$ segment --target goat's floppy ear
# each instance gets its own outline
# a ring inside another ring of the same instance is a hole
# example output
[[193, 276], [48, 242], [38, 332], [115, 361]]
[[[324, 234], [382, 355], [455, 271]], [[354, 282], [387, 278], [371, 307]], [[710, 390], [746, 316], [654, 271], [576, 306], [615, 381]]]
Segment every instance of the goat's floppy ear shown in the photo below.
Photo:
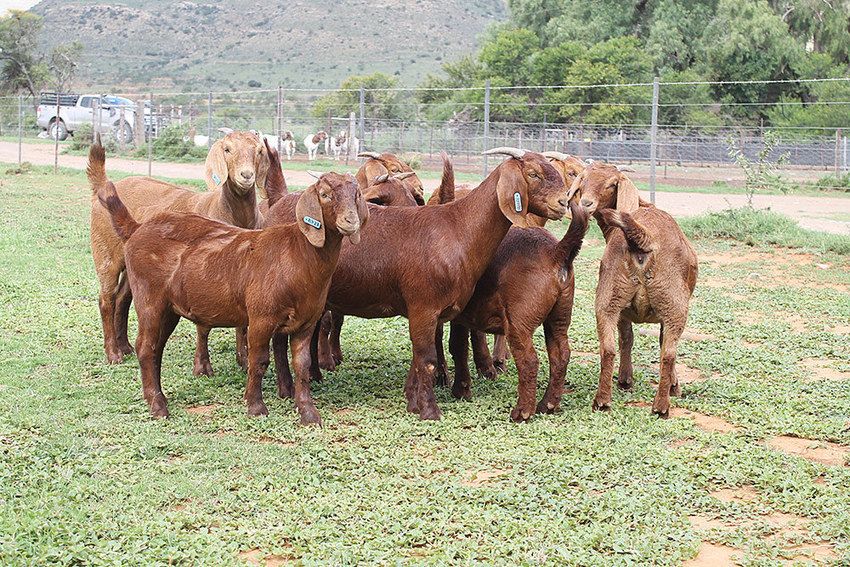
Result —
[[357, 211], [360, 222], [360, 229], [349, 237], [349, 241], [353, 244], [359, 244], [361, 235], [361, 233], [369, 218], [369, 211], [367, 202], [363, 195], [358, 191], [356, 198], [356, 203]]
[[633, 183], [626, 175], [621, 173], [619, 179], [617, 193], [617, 200], [616, 211], [631, 213], [637, 211], [639, 207], [639, 194], [637, 188]]
[[265, 186], [271, 164], [272, 154], [265, 139], [263, 139], [263, 144], [265, 147], [265, 151], [257, 155], [257, 159], [258, 163], [255, 169], [255, 183], [257, 190], [262, 198], [268, 198], [267, 192]]
[[577, 196], [587, 174], [583, 171], [577, 175], [573, 181], [567, 195], [567, 201], [570, 202], [573, 198]]
[[528, 207], [527, 182], [523, 179], [521, 161], [517, 159], [512, 158], [505, 161], [500, 166], [499, 176], [496, 189], [499, 206], [504, 216], [515, 226], [524, 228], [528, 226], [526, 219]]
[[300, 230], [314, 247], [319, 248], [323, 247], [325, 240], [325, 228], [321, 204], [319, 203], [318, 187], [321, 181], [319, 181], [309, 187], [303, 192], [296, 205], [296, 220]]
[[213, 191], [219, 188], [227, 181], [228, 175], [227, 164], [225, 158], [223, 143], [220, 139], [214, 143], [210, 149], [205, 162], [205, 179], [208, 189]]

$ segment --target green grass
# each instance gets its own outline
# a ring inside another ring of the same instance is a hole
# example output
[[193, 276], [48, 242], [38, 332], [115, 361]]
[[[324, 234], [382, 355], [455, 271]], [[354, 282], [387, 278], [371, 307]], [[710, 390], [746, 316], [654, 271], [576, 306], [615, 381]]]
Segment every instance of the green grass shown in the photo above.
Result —
[[787, 216], [767, 210], [760, 210], [752, 208], [733, 209], [687, 218], [681, 221], [682, 228], [689, 236], [697, 238], [710, 238], [731, 239], [751, 245], [769, 245], [790, 248], [800, 248], [822, 252], [832, 252], [843, 255], [850, 255], [850, 235], [840, 235], [823, 233], [804, 229]]
[[[762, 522], [763, 514], [778, 510], [806, 517], [811, 523], [796, 543], [825, 540], [832, 547], [834, 563], [850, 563], [850, 466], [825, 466], [766, 448], [761, 441], [777, 433], [850, 444], [850, 380], [811, 380], [800, 360], [817, 357], [836, 371], [850, 371], [847, 324], [850, 319], [850, 263], [826, 248], [813, 260], [830, 265], [818, 270], [784, 250], [708, 238], [694, 241], [703, 261], [688, 324], [712, 338], [680, 344], [679, 360], [711, 379], [686, 385], [675, 405], [726, 419], [741, 429], [730, 433], [706, 432], [688, 419], [658, 420], [626, 402], [650, 400], [658, 359], [656, 339], [635, 334], [636, 390], [616, 393], [611, 414], [590, 412], [598, 367], [594, 357], [573, 356], [562, 411], [518, 426], [507, 421], [517, 383], [514, 365], [496, 381], [474, 380], [474, 401], [456, 402], [442, 389], [437, 396], [445, 416], [439, 423], [424, 423], [404, 411], [402, 387], [410, 357], [405, 320], [347, 320], [343, 335], [346, 362], [313, 389], [325, 427], [300, 428], [291, 402], [275, 398], [270, 378], [265, 381], [269, 418], [247, 418], [241, 398], [246, 377], [235, 366], [231, 331], [214, 331], [210, 346], [217, 376], [197, 379], [191, 375], [194, 328], [183, 321], [165, 351], [163, 383], [173, 417], [152, 422], [141, 395], [136, 360], [110, 367], [103, 362], [95, 278], [88, 245], [89, 190], [82, 172], [38, 168], [24, 175], [0, 175], [0, 565], [235, 564], [248, 549], [312, 564], [399, 563], [642, 565], [677, 564], [696, 555], [701, 539], [734, 546], [746, 565], [774, 565], [788, 547]], [[577, 294], [570, 335], [574, 352], [596, 350], [592, 296], [603, 245], [594, 226], [576, 263]], [[754, 486], [755, 501], [725, 503], [709, 495], [719, 487]], [[693, 514], [717, 516], [737, 526], [700, 534], [687, 520]], [[542, 378], [547, 372], [541, 332], [537, 333]], [[188, 407], [212, 405], [207, 414], [190, 414]], [[469, 483], [478, 472], [490, 473], [487, 482]], [[791, 328], [793, 317], [805, 320], [804, 330]], [[728, 264], [711, 260], [723, 254], [737, 260]]]

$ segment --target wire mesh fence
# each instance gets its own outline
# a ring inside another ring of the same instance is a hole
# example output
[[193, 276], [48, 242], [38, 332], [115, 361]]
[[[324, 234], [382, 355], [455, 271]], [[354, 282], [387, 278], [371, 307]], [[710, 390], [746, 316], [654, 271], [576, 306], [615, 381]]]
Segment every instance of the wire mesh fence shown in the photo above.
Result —
[[[347, 151], [368, 150], [418, 154], [422, 162], [436, 161], [443, 150], [459, 165], [487, 169], [480, 152], [492, 146], [507, 145], [538, 151], [555, 150], [586, 158], [622, 163], [678, 167], [726, 167], [735, 163], [730, 153], [731, 139], [752, 160], [763, 147], [766, 131], [780, 136], [773, 155], [785, 155], [785, 170], [824, 170], [838, 174], [850, 171], [847, 137], [850, 133], [850, 97], [841, 98], [847, 89], [836, 89], [834, 97], [807, 101], [791, 100], [731, 102], [725, 99], [694, 100], [691, 92], [710, 83], [658, 83], [640, 83], [624, 85], [593, 85], [466, 87], [451, 89], [363, 89], [345, 90], [285, 88], [226, 92], [84, 94], [64, 97], [57, 108], [53, 99], [16, 96], [0, 97], [0, 139], [4, 144], [19, 141], [19, 161], [25, 161], [33, 143], [52, 143], [58, 135], [60, 154], [82, 154], [95, 131], [110, 139], [116, 151], [139, 159], [181, 161], [202, 160], [209, 146], [222, 134], [219, 129], [258, 130], [280, 149], [291, 132], [298, 160], [307, 159], [306, 142], [325, 131], [328, 140], [318, 140], [318, 157], [334, 157], [334, 139], [354, 133]], [[816, 122], [776, 124], [768, 120], [755, 124], [734, 120], [735, 112], [755, 109], [757, 115], [777, 117], [788, 109], [822, 109], [831, 113], [828, 127]], [[850, 87], [850, 78], [821, 80], [828, 82]], [[354, 160], [354, 155], [339, 155], [340, 159]]]

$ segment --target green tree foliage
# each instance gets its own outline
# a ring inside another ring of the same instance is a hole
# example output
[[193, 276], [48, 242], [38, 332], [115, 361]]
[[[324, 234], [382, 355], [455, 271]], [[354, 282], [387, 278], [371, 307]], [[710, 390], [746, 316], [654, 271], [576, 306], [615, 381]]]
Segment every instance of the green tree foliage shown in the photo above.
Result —
[[43, 88], [48, 87], [58, 91], [68, 90], [74, 78], [78, 61], [83, 49], [82, 44], [78, 41], [58, 45], [47, 54], [39, 53], [37, 38], [42, 28], [42, 21], [41, 17], [26, 11], [11, 10], [9, 15], [0, 19], [0, 89], [7, 93], [16, 93], [25, 92], [35, 97]]
[[329, 113], [333, 116], [347, 116], [352, 112], [359, 113], [359, 88], [366, 88], [365, 97], [366, 113], [370, 118], [395, 119], [402, 117], [402, 109], [397, 92], [389, 90], [374, 90], [395, 88], [398, 84], [396, 79], [383, 73], [378, 72], [370, 75], [347, 77], [340, 86], [340, 91], [330, 93], [317, 100], [313, 108], [313, 114], [318, 118], [325, 118]]

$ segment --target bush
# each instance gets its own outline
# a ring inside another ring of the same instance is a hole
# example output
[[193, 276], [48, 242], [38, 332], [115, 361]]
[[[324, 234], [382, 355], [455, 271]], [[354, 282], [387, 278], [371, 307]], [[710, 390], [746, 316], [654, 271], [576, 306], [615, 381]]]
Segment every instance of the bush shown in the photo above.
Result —
[[414, 170], [422, 168], [422, 155], [415, 153], [405, 153], [400, 156], [401, 161], [405, 163]]
[[828, 175], [821, 178], [812, 184], [812, 188], [818, 190], [827, 191], [850, 192], [850, 173], [840, 175]]
[[687, 235], [692, 238], [729, 239], [739, 241], [749, 245], [766, 245], [793, 248], [803, 248], [846, 255], [850, 254], [850, 237], [824, 233], [803, 229], [790, 217], [768, 210], [758, 210], [751, 207], [744, 207], [737, 209], [730, 209], [680, 220], [680, 226]]
[[[93, 129], [90, 123], [80, 125], [73, 133], [70, 143], [70, 150], [76, 152], [88, 152], [92, 142], [92, 137]], [[103, 132], [101, 135], [101, 141], [107, 153], [114, 153], [118, 151], [118, 144], [110, 132]]]
[[[194, 142], [188, 138], [188, 127], [175, 124], [161, 130], [158, 137], [153, 142], [152, 147], [154, 158], [173, 161], [192, 161], [205, 159], [207, 152], [207, 148], [195, 146]], [[147, 146], [137, 149], [136, 156], [141, 157], [147, 157]]]

